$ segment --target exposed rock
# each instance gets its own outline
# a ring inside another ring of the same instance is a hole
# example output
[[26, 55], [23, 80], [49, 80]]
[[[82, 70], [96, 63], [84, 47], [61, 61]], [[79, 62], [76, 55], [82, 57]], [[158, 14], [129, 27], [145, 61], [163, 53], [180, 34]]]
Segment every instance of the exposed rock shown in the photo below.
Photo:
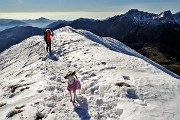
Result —
[[45, 114], [43, 113], [38, 111], [36, 114], [36, 120], [42, 119], [43, 118]]
[[12, 117], [16, 114], [23, 112], [25, 110], [15, 109], [11, 111], [5, 116], [8, 118]]
[[130, 87], [130, 85], [124, 82], [119, 82], [114, 85], [116, 85], [120, 87], [127, 86], [125, 87]]
[[8, 103], [2, 103], [1, 101], [0, 106], [1, 107], [7, 104]]

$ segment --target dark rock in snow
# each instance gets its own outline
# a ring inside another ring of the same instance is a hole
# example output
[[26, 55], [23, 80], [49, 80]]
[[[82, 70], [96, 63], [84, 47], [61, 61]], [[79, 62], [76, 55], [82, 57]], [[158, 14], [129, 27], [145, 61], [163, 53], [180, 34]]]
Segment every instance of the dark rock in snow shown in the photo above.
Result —
[[8, 103], [0, 103], [0, 107], [1, 107], [7, 104]]
[[42, 119], [43, 118], [45, 114], [38, 111], [36, 114], [36, 120]]
[[11, 111], [5, 116], [8, 118], [12, 117], [17, 114], [23, 112], [25, 110], [22, 110], [16, 109]]
[[124, 82], [119, 82], [114, 85], [121, 87], [125, 86], [128, 87], [132, 87], [130, 85]]

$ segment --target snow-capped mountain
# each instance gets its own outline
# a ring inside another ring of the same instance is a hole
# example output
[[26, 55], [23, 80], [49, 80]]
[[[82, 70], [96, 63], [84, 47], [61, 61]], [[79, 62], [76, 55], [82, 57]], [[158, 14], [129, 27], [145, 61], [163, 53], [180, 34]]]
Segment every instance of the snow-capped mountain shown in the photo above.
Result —
[[165, 11], [160, 13], [161, 14], [147, 13], [149, 12], [140, 11], [136, 9], [132, 9], [130, 10], [125, 14], [124, 15], [129, 17], [133, 19], [136, 23], [137, 24], [147, 23], [156, 24], [156, 22], [160, 22], [159, 25], [161, 22], [166, 23], [171, 23], [180, 25], [180, 22], [178, 21], [176, 21], [177, 16], [179, 20], [180, 18], [180, 17], [176, 15], [179, 13], [173, 14], [172, 14], [170, 10]]
[[[43, 118], [45, 120], [90, 120], [144, 120], [152, 120], [156, 119], [167, 120], [179, 120], [180, 116], [180, 99], [179, 95], [180, 85], [180, 77], [172, 73], [166, 69], [144, 57], [120, 42], [111, 38], [102, 38], [90, 32], [82, 30], [76, 30], [70, 27], [64, 27], [54, 31], [55, 35], [52, 39], [52, 44], [53, 52], [47, 56], [45, 49], [45, 43], [42, 36], [34, 36], [29, 38], [18, 44], [13, 46], [0, 54], [0, 120], [6, 120], [10, 119], [15, 120], [31, 120], [39, 118]], [[78, 94], [78, 100], [74, 104], [70, 102], [70, 97], [67, 89], [67, 82], [64, 78], [68, 71], [72, 71], [77, 70], [77, 75], [82, 85], [81, 94]]]
[[[128, 45], [134, 49], [136, 48], [136, 45], [133, 44], [136, 43], [139, 49], [141, 47], [148, 42], [155, 41], [157, 41], [158, 37], [162, 34], [163, 31], [166, 31], [166, 28], [169, 27], [174, 28], [172, 29], [180, 30], [180, 16], [178, 13], [174, 14], [171, 13], [171, 11], [165, 11], [159, 14], [150, 13], [142, 11], [140, 11], [136, 9], [132, 9], [127, 12], [127, 13], [120, 15], [115, 16], [105, 20], [95, 20], [82, 18], [75, 20], [70, 23], [65, 25], [71, 26], [76, 29], [84, 29], [92, 32], [100, 36], [107, 36], [112, 37]], [[149, 34], [148, 36], [143, 33], [139, 32], [138, 31], [139, 35], [143, 35], [138, 39], [147, 39], [148, 37], [152, 37], [150, 40], [144, 41], [140, 40], [140, 44], [139, 41], [135, 41], [135, 42], [128, 39], [126, 38], [129, 37], [129, 33], [136, 31], [137, 29], [141, 29], [143, 26], [148, 35]], [[57, 25], [59, 27], [64, 27], [64, 24], [59, 23], [61, 24]]]

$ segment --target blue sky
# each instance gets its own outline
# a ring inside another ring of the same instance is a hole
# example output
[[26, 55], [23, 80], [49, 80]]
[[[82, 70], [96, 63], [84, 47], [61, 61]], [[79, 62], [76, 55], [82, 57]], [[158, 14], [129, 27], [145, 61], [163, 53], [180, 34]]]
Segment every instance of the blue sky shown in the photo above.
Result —
[[14, 18], [21, 19], [30, 18], [41, 17], [41, 16], [53, 19], [74, 19], [80, 17], [86, 17], [104, 19], [102, 18], [110, 17], [117, 14], [121, 14], [126, 12], [131, 9], [137, 9], [149, 12], [159, 13], [166, 10], [170, 10], [174, 13], [180, 11], [180, 0], [0, 0], [0, 17], [3, 18]]

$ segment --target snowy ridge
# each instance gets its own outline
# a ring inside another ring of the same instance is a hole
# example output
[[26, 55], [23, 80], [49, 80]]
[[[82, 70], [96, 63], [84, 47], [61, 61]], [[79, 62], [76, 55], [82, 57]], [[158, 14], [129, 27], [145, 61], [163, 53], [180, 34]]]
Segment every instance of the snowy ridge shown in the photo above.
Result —
[[93, 41], [105, 46], [106, 47], [114, 51], [115, 51], [128, 55], [140, 58], [149, 63], [153, 65], [159, 69], [165, 72], [173, 77], [178, 78], [176, 79], [180, 79], [180, 76], [179, 76], [168, 70], [162, 66], [156, 63], [142, 55], [132, 49], [115, 39], [107, 37], [102, 38], [88, 31], [82, 30], [77, 30], [78, 32], [79, 33], [83, 35]]
[[[0, 107], [0, 120], [7, 120], [8, 113], [18, 107], [21, 112], [10, 118], [13, 120], [31, 120], [35, 119], [37, 115], [42, 116], [44, 120], [56, 120], [60, 119], [67, 120], [86, 120], [90, 119], [95, 120], [103, 120], [107, 119], [116, 120], [151, 120], [155, 119], [170, 120], [178, 120], [180, 113], [179, 99], [180, 81], [166, 71], [163, 71], [152, 65], [148, 62], [144, 61], [142, 57], [134, 51], [127, 47], [123, 44], [111, 38], [101, 38], [87, 31], [80, 30], [76, 30], [70, 27], [65, 27], [54, 31], [55, 35], [52, 40], [53, 52], [47, 56], [44, 48], [45, 44], [42, 36], [34, 36], [29, 38], [18, 44], [13, 46], [0, 54]], [[73, 105], [69, 100], [69, 95], [66, 89], [67, 85], [67, 81], [63, 78], [69, 70], [76, 70], [79, 78], [82, 84], [82, 94], [78, 96], [78, 101]], [[115, 84], [122, 82], [130, 85], [130, 87], [124, 86], [120, 87]]]

